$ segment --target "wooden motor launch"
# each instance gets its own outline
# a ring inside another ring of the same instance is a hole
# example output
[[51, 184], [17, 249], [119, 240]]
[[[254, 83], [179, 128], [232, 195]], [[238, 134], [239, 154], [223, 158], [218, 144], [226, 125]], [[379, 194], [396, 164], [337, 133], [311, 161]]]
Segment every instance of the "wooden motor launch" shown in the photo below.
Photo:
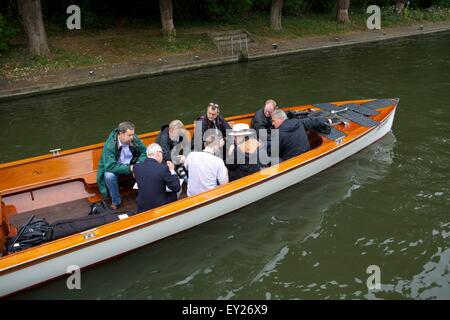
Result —
[[[38, 245], [25, 250], [3, 255], [0, 259], [0, 298], [66, 274], [67, 267], [74, 265], [83, 268], [125, 253], [226, 214], [295, 184], [338, 163], [380, 139], [391, 130], [399, 99], [371, 99], [325, 103], [291, 107], [283, 109], [300, 112], [316, 110], [341, 121], [334, 123], [328, 135], [309, 134], [312, 150], [227, 184], [191, 197], [185, 197], [166, 205], [91, 229]], [[96, 184], [96, 170], [104, 144], [101, 143], [12, 162], [0, 165], [0, 248], [4, 247], [7, 237], [15, 236], [19, 227], [24, 224], [33, 216], [44, 218], [50, 223], [63, 219], [78, 218], [88, 215], [91, 203], [100, 201], [101, 197]], [[127, 181], [120, 189], [123, 200], [123, 210], [133, 212], [136, 208], [135, 200], [136, 192]], [[232, 125], [238, 123], [250, 123], [254, 113], [225, 118]], [[159, 131], [139, 135], [145, 145], [153, 143]], [[185, 127], [193, 134], [194, 126], [190, 125]]]

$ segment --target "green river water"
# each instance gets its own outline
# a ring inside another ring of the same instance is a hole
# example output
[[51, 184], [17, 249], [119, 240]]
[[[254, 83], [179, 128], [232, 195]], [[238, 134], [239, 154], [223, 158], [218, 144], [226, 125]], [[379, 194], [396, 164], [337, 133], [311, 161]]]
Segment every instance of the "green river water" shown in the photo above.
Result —
[[[103, 141], [119, 121], [130, 120], [136, 124], [138, 133], [150, 132], [176, 117], [189, 124], [201, 113], [210, 100], [219, 103], [225, 116], [254, 112], [269, 98], [275, 98], [281, 106], [367, 98], [401, 98], [392, 132], [373, 145], [333, 167], [303, 182], [246, 207], [103, 264], [82, 272], [81, 290], [67, 290], [65, 277], [13, 297], [24, 299], [371, 299], [450, 299], [450, 186], [449, 179], [450, 143], [450, 32], [383, 42], [330, 49], [250, 62], [203, 69], [4, 102], [0, 102], [0, 163], [43, 154], [54, 148], [67, 149]], [[381, 289], [369, 290], [366, 284], [368, 277], [367, 268], [372, 265], [379, 266], [381, 273]]]

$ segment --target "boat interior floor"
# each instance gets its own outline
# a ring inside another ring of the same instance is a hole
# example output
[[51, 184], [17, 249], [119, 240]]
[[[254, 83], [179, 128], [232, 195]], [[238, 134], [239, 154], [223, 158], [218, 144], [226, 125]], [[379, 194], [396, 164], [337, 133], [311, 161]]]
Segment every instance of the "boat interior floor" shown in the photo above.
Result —
[[[91, 207], [91, 203], [86, 199], [81, 199], [39, 209], [16, 214], [10, 217], [10, 221], [11, 225], [17, 228], [26, 223], [29, 218], [34, 215], [38, 217], [43, 218], [52, 224], [60, 220], [81, 218], [89, 214]], [[136, 204], [136, 194], [130, 194], [132, 195], [122, 196], [122, 204], [117, 210], [117, 212], [135, 212], [137, 207]]]
[[[58, 221], [68, 219], [74, 219], [84, 217], [88, 215], [91, 209], [91, 203], [85, 198], [51, 206], [12, 215], [10, 218], [10, 224], [14, 227], [18, 228], [26, 223], [30, 217], [34, 215], [40, 218], [44, 218], [48, 223], [52, 224]], [[129, 212], [133, 213], [137, 211], [137, 206], [136, 202], [137, 192], [127, 192], [127, 194], [122, 196], [122, 202], [120, 206], [115, 212]], [[186, 184], [184, 184], [179, 198], [181, 199], [187, 197], [187, 191]], [[106, 202], [109, 206], [109, 201]]]

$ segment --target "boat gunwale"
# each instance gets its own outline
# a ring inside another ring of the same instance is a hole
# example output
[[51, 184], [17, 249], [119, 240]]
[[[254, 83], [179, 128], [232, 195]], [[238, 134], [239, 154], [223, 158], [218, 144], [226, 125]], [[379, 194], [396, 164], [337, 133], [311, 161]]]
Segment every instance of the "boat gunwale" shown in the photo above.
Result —
[[[0, 276], [22, 269], [30, 265], [38, 264], [41, 261], [46, 261], [54, 258], [80, 249], [84, 247], [89, 246], [147, 227], [151, 225], [177, 216], [191, 211], [196, 208], [205, 206], [242, 191], [276, 178], [289, 172], [326, 156], [358, 140], [382, 125], [389, 119], [391, 115], [396, 109], [398, 102], [393, 102], [393, 104], [379, 109], [392, 108], [378, 125], [370, 128], [364, 127], [358, 127], [355, 131], [363, 131], [355, 136], [351, 139], [335, 145], [330, 149], [324, 152], [318, 153], [316, 156], [307, 158], [302, 161], [302, 154], [283, 162], [284, 169], [274, 173], [265, 176], [262, 172], [266, 170], [274, 170], [272, 166], [266, 169], [230, 183], [188, 198], [181, 199], [176, 203], [171, 203], [130, 217], [126, 219], [117, 221], [92, 229], [88, 230], [44, 244], [38, 247], [32, 248], [0, 258], [0, 263], [15, 258], [21, 260], [17, 263], [8, 265], [0, 270]], [[126, 224], [130, 226], [113, 231], [106, 232], [88, 240], [82, 238], [84, 234], [96, 231], [103, 231], [113, 226], [118, 227], [122, 224]], [[43, 251], [50, 246], [56, 246], [63, 242], [71, 241], [73, 244], [60, 249], [51, 251], [41, 255], [38, 251]], [[182, 204], [184, 202], [195, 200], [201, 200], [194, 202], [190, 205], [164, 214], [162, 213], [158, 214], [158, 211], [167, 211], [169, 207]], [[31, 259], [22, 258], [24, 252], [29, 254], [34, 251], [36, 256]], [[317, 150], [334, 142], [330, 140], [313, 150]], [[227, 188], [232, 188], [227, 192], [220, 193], [221, 189]], [[130, 220], [142, 220], [139, 222], [130, 224]], [[208, 198], [205, 195], [210, 195], [217, 194], [217, 196]], [[236, 188], [231, 187], [239, 183], [243, 184]], [[257, 180], [253, 179], [258, 175], [260, 176]], [[156, 214], [156, 218], [151, 216]]]

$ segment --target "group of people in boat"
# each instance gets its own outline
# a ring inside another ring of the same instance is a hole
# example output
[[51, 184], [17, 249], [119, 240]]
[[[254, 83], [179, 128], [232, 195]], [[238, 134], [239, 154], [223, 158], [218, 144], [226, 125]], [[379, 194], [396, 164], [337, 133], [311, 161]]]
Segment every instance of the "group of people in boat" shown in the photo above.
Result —
[[[98, 167], [97, 180], [99, 190], [105, 199], [111, 198], [111, 207], [114, 211], [119, 208], [122, 202], [119, 186], [120, 177], [134, 175], [138, 190], [137, 211], [142, 212], [175, 201], [179, 198], [183, 181], [187, 182], [187, 196], [192, 196], [256, 172], [273, 163], [286, 160], [310, 150], [307, 131], [322, 128], [331, 124], [326, 118], [320, 117], [299, 119], [295, 118], [289, 119], [287, 114], [277, 107], [277, 103], [272, 99], [265, 101], [264, 107], [256, 112], [250, 126], [244, 123], [235, 123], [232, 128], [220, 113], [220, 106], [215, 103], [209, 103], [204, 114], [199, 117], [195, 123], [194, 139], [192, 140], [188, 131], [180, 120], [174, 120], [162, 127], [154, 143], [145, 146], [135, 132], [135, 125], [130, 122], [122, 122], [110, 134], [104, 145]], [[272, 152], [274, 143], [278, 145], [276, 160]]]

